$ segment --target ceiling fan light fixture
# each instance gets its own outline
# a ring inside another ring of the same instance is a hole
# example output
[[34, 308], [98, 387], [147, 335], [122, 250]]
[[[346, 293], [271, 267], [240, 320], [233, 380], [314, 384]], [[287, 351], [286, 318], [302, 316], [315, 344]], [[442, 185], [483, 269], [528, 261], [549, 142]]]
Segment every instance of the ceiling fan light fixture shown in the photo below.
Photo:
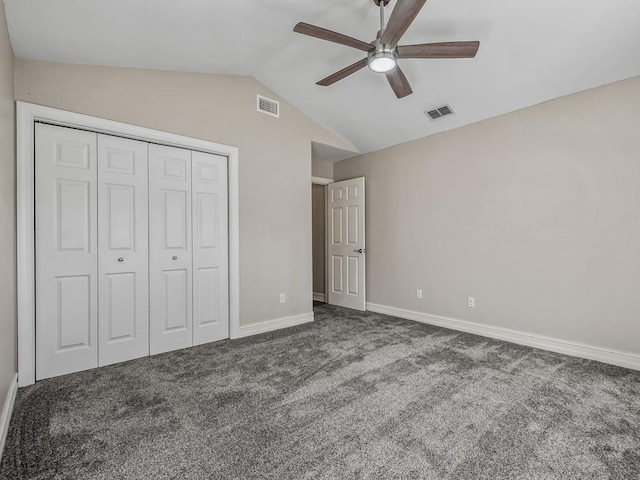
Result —
[[397, 59], [395, 53], [390, 51], [381, 51], [373, 53], [369, 58], [368, 63], [369, 69], [374, 72], [379, 73], [387, 73], [395, 69], [397, 65]]

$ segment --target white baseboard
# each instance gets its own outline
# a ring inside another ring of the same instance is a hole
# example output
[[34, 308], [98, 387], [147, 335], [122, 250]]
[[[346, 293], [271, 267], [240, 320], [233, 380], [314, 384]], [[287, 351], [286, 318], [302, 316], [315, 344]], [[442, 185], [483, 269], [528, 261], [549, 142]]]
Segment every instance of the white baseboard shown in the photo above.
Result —
[[0, 459], [1, 461], [7, 436], [16, 396], [18, 388], [18, 376], [15, 374], [3, 403], [0, 415]]
[[313, 312], [297, 315], [261, 322], [244, 326], [241, 325], [239, 334], [237, 338], [240, 338], [267, 332], [311, 322], [314, 320], [314, 316]]
[[313, 292], [313, 299], [314, 301], [325, 302], [326, 304], [326, 295], [323, 293]]
[[367, 303], [367, 310], [369, 311], [442, 327], [492, 338], [568, 355], [602, 362], [640, 371], [640, 355], [583, 344], [499, 327], [485, 325], [473, 322], [434, 315], [377, 304]]

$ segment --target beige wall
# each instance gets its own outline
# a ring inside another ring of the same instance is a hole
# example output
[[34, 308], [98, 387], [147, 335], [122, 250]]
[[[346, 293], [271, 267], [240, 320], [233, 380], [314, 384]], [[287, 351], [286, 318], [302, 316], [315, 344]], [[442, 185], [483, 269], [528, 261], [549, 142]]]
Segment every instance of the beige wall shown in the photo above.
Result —
[[[310, 312], [312, 307], [311, 200], [309, 185], [311, 173], [311, 140], [343, 148], [354, 149], [317, 124], [250, 77], [199, 74], [107, 67], [84, 66], [15, 60], [15, 93], [16, 99], [231, 145], [239, 147], [240, 219], [240, 309], [241, 325]], [[256, 97], [258, 93], [281, 101], [281, 115], [279, 119], [256, 112]], [[286, 293], [287, 303], [279, 304], [280, 292]]]
[[312, 187], [312, 231], [313, 253], [313, 292], [318, 293], [325, 293], [325, 192], [326, 186], [313, 184]]
[[[640, 77], [556, 100], [489, 120], [338, 163], [335, 167], [336, 180], [365, 175], [367, 184], [367, 290], [369, 302], [456, 318], [640, 354], [640, 95]], [[466, 296], [475, 296], [476, 309], [466, 308]], [[424, 289], [424, 300], [416, 300], [416, 289]]]
[[312, 176], [331, 179], [335, 178], [334, 177], [334, 171], [333, 162], [324, 160], [313, 159], [312, 164]]
[[15, 118], [13, 96], [13, 55], [8, 35], [3, 5], [0, 1], [0, 251], [3, 257], [0, 267], [0, 410], [4, 402], [11, 382], [17, 370], [16, 359], [16, 291], [15, 258], [16, 254], [15, 239], [16, 226], [15, 213], [15, 137], [14, 132]]

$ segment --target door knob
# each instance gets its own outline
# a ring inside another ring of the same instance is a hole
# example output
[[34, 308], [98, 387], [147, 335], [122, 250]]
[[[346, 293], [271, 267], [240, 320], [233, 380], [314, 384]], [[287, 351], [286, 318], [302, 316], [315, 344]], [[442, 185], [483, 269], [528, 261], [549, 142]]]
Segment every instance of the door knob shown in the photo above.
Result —
[[120, 257], [116, 260], [119, 262], [123, 262], [124, 260], [124, 258], [122, 257]]
[[177, 260], [178, 257], [177, 256], [173, 256], [172, 259], [173, 260]]
[[361, 253], [363, 253], [363, 249], [361, 248], [359, 249], [355, 249], [354, 252]]

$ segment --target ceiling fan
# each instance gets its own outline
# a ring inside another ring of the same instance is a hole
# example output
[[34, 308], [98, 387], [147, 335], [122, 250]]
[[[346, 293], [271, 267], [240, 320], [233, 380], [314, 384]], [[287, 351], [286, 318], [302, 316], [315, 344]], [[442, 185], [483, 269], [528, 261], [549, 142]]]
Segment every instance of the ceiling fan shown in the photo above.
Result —
[[444, 42], [399, 46], [398, 42], [416, 17], [427, 0], [397, 0], [396, 4], [386, 26], [384, 20], [384, 9], [390, 0], [372, 0], [380, 8], [380, 29], [375, 40], [369, 43], [329, 30], [302, 22], [298, 23], [294, 28], [294, 32], [300, 33], [358, 49], [367, 52], [367, 57], [317, 82], [321, 86], [328, 86], [346, 77], [367, 66], [375, 73], [385, 73], [391, 87], [398, 98], [402, 98], [413, 93], [412, 89], [406, 77], [398, 65], [398, 59], [415, 58], [474, 58], [480, 45], [479, 41]]

